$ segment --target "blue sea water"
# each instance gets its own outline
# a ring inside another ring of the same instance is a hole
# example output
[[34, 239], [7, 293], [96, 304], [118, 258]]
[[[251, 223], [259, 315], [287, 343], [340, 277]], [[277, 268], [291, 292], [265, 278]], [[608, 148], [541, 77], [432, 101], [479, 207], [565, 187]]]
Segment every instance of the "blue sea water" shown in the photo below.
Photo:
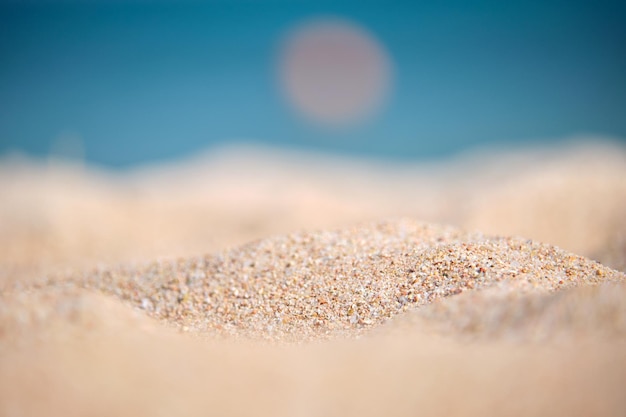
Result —
[[[87, 161], [117, 168], [176, 158], [239, 141], [337, 153], [401, 159], [426, 159], [481, 146], [551, 141], [578, 135], [594, 135], [626, 138], [626, 8], [621, 2], [545, 1], [404, 2], [398, 1], [207, 1], [87, 0], [65, 1], [44, 0], [0, 1], [0, 154], [17, 150], [41, 157], [55, 151], [66, 136], [79, 139]], [[321, 16], [337, 16], [367, 28], [386, 49], [393, 62], [393, 87], [380, 111], [362, 123], [339, 129], [313, 124], [287, 104], [275, 78], [279, 42], [297, 23]]]

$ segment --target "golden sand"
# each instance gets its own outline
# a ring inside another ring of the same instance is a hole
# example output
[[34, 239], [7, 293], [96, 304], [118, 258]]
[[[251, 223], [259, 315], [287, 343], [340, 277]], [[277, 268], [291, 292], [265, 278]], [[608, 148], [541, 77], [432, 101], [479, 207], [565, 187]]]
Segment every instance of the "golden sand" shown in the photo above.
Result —
[[[3, 193], [0, 276], [0, 415], [256, 415], [260, 416], [405, 415], [624, 415], [626, 411], [626, 274], [589, 258], [623, 265], [626, 152], [617, 146], [577, 146], [558, 152], [528, 152], [476, 163], [461, 160], [444, 168], [392, 169], [339, 161], [320, 163], [262, 155], [246, 164], [223, 155], [209, 163], [113, 175], [89, 170], [6, 161], [0, 168]], [[420, 219], [363, 220], [406, 214]], [[463, 228], [433, 224], [444, 220]]]
[[[84, 289], [112, 296], [164, 322], [187, 332], [246, 336], [274, 340], [288, 339], [298, 341], [329, 336], [356, 335], [403, 312], [425, 306], [439, 300], [471, 291], [475, 292], [494, 287], [506, 290], [520, 296], [530, 291], [553, 291], [581, 285], [592, 285], [624, 279], [624, 275], [585, 258], [571, 254], [548, 245], [517, 238], [500, 238], [462, 232], [450, 227], [443, 227], [407, 220], [357, 225], [343, 230], [314, 233], [298, 233], [270, 238], [212, 256], [181, 259], [174, 262], [156, 262], [140, 268], [125, 267], [89, 271], [81, 275], [62, 277], [50, 276], [46, 281], [25, 287], [21, 284], [19, 294], [34, 298], [22, 304], [26, 306], [38, 306], [37, 297], [56, 292], [56, 298]], [[23, 315], [45, 322], [48, 313], [39, 311]], [[8, 291], [8, 298], [14, 298], [13, 292]]]

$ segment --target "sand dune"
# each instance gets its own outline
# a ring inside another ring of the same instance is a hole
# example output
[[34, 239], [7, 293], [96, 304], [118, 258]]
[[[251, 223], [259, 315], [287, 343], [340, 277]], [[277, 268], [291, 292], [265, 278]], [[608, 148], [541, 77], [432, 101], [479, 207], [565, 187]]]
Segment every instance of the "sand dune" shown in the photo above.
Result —
[[[253, 415], [413, 415], [416, 407], [428, 414], [475, 415], [490, 412], [518, 415], [545, 411], [563, 415], [620, 415], [626, 408], [621, 388], [626, 380], [626, 275], [549, 245], [526, 240], [498, 238], [405, 220], [356, 226], [332, 232], [304, 233], [266, 239], [212, 256], [149, 264], [141, 268], [125, 267], [54, 277], [4, 292], [0, 316], [0, 388], [7, 394], [0, 403], [3, 414], [13, 411], [48, 415], [184, 413], [188, 414]], [[258, 340], [297, 341], [296, 345], [259, 344]]]
[[615, 269], [624, 265], [626, 151], [615, 145], [577, 145], [557, 149], [482, 156], [428, 166], [394, 167], [340, 160], [323, 160], [301, 155], [237, 151], [174, 166], [114, 174], [73, 166], [8, 160], [0, 164], [0, 273], [0, 415], [265, 415], [269, 416], [388, 415], [624, 415], [626, 411], [626, 274]]
[[[528, 292], [542, 292], [623, 280], [624, 275], [587, 259], [545, 244], [517, 238], [499, 238], [405, 219], [358, 225], [347, 229], [314, 233], [299, 233], [269, 238], [218, 254], [169, 262], [156, 262], [140, 268], [124, 267], [97, 270], [77, 275], [53, 277], [28, 288], [28, 296], [54, 295], [51, 300], [88, 289], [121, 300], [155, 318], [188, 332], [260, 337], [272, 340], [292, 339], [296, 341], [341, 335], [356, 335], [403, 312], [428, 305], [438, 300], [468, 292], [497, 288], [519, 297]], [[21, 304], [40, 308], [42, 298]], [[25, 315], [45, 319], [46, 314], [37, 312]]]

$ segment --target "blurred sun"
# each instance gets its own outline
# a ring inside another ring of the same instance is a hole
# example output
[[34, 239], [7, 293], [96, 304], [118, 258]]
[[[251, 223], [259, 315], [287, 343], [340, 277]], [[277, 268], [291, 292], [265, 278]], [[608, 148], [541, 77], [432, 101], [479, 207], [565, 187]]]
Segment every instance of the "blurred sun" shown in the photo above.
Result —
[[286, 37], [280, 51], [279, 66], [279, 77], [281, 86], [289, 102], [301, 113], [311, 121], [328, 126], [338, 126], [353, 125], [366, 119], [380, 108], [391, 87], [392, 81], [392, 66], [389, 55], [382, 44], [366, 29], [354, 23], [334, 18], [312, 20], [296, 26]]

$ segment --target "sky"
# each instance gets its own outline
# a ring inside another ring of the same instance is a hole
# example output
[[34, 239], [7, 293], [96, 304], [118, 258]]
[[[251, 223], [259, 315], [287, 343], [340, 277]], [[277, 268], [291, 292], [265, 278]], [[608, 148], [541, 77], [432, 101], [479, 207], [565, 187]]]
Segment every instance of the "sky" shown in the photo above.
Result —
[[[626, 142], [626, 5], [616, 1], [419, 1], [325, 0], [211, 1], [84, 0], [0, 0], [0, 154], [18, 151], [37, 156], [74, 151], [90, 162], [114, 168], [181, 158], [227, 144], [250, 143], [336, 153], [398, 159], [425, 159], [485, 146], [555, 141], [581, 135], [609, 136]], [[331, 36], [321, 40], [310, 29], [330, 24], [346, 29], [350, 42]], [[344, 103], [349, 114], [360, 103], [366, 109], [343, 121], [334, 105]]]

